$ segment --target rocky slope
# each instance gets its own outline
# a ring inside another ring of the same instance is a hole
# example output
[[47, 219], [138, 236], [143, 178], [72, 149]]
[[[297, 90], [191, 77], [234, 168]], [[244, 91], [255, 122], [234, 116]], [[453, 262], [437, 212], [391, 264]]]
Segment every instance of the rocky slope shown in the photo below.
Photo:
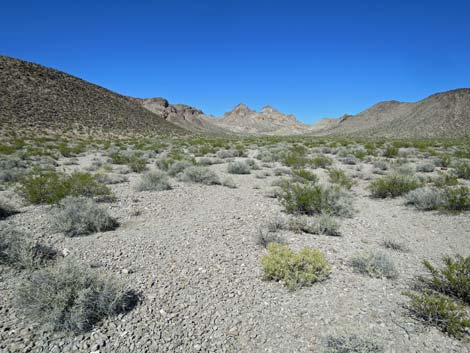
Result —
[[180, 128], [170, 123], [160, 115], [152, 113], [136, 102], [106, 89], [62, 72], [32, 63], [0, 55], [0, 123], [3, 127], [41, 129], [57, 129], [98, 131], [123, 133], [134, 132], [165, 134], [186, 133]]
[[406, 103], [395, 101], [381, 102], [354, 116], [346, 115], [330, 124], [326, 129], [320, 129], [316, 132], [325, 135], [344, 135], [390, 137], [402, 138], [407, 137], [418, 137], [422, 138], [437, 137], [470, 137], [470, 89], [463, 88], [435, 94], [416, 103]]

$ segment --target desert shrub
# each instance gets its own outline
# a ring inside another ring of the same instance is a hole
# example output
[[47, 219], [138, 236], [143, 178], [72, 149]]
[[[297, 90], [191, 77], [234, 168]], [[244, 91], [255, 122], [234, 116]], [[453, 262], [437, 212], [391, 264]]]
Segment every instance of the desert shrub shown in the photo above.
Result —
[[388, 168], [388, 163], [382, 160], [377, 160], [373, 162], [373, 166], [377, 169], [382, 171], [386, 171]]
[[407, 203], [414, 206], [420, 210], [435, 210], [440, 208], [446, 204], [446, 199], [445, 192], [441, 190], [434, 188], [425, 186], [408, 192], [405, 196]]
[[455, 186], [459, 184], [458, 178], [455, 176], [448, 173], [446, 173], [438, 172], [438, 176], [432, 180], [433, 183], [436, 187], [441, 188], [448, 186]]
[[433, 172], [435, 168], [434, 164], [430, 163], [421, 163], [423, 164], [418, 164], [416, 167], [416, 171], [419, 172], [428, 173]]
[[185, 169], [190, 167], [194, 165], [190, 162], [188, 161], [177, 161], [171, 165], [168, 169], [168, 173], [169, 175], [174, 177], [179, 174], [182, 173]]
[[316, 223], [317, 233], [332, 236], [338, 236], [340, 235], [339, 228], [339, 223], [331, 216], [327, 214], [322, 214], [317, 218]]
[[158, 191], [171, 190], [172, 188], [168, 178], [167, 174], [161, 171], [154, 170], [156, 171], [150, 171], [146, 173], [141, 176], [139, 181], [136, 183], [135, 188], [138, 191]]
[[49, 247], [33, 240], [30, 235], [28, 235], [11, 226], [0, 226], [0, 264], [5, 264], [20, 269], [27, 269], [31, 270], [36, 269], [44, 265], [49, 261], [55, 259], [56, 255], [56, 251]]
[[273, 174], [276, 176], [290, 175], [291, 174], [291, 170], [288, 168], [284, 168], [280, 167], [282, 168], [276, 168], [273, 170]]
[[17, 182], [27, 173], [28, 163], [22, 160], [16, 156], [0, 156], [0, 182]]
[[308, 170], [304, 169], [296, 169], [292, 171], [292, 173], [296, 178], [295, 179], [299, 181], [308, 181], [314, 183], [318, 182], [319, 179], [317, 175]]
[[352, 213], [352, 203], [349, 195], [337, 187], [324, 187], [320, 185], [310, 184], [302, 184], [289, 182], [285, 182], [281, 185], [282, 191], [279, 199], [281, 203], [285, 208], [288, 213], [312, 215], [324, 213], [339, 216], [350, 216]]
[[333, 168], [328, 170], [328, 175], [331, 183], [337, 184], [338, 185], [346, 189], [350, 189], [355, 183], [352, 179], [348, 177], [344, 171], [341, 169]]
[[309, 163], [309, 159], [302, 154], [297, 153], [292, 151], [284, 154], [283, 155], [281, 161], [282, 164], [288, 167], [297, 168], [301, 168], [305, 166], [305, 165]]
[[454, 171], [455, 175], [459, 178], [466, 179], [470, 179], [470, 162], [459, 162], [455, 167]]
[[144, 159], [137, 156], [136, 154], [124, 153], [115, 152], [110, 155], [111, 159], [114, 164], [124, 164], [129, 166], [132, 170], [133, 171], [139, 173], [145, 170], [146, 168], [147, 161]]
[[227, 172], [231, 174], [250, 174], [251, 170], [250, 166], [245, 162], [243, 161], [236, 161], [229, 163], [227, 167]]
[[17, 212], [14, 206], [7, 200], [3, 197], [0, 196], [0, 220], [8, 217], [16, 213], [18, 213]]
[[395, 240], [391, 239], [385, 239], [382, 244], [385, 248], [401, 252], [406, 252], [408, 251], [407, 247], [403, 244]]
[[224, 150], [226, 149], [217, 151], [216, 156], [218, 158], [224, 159], [237, 157], [240, 155], [239, 151], [235, 150]]
[[392, 174], [377, 179], [372, 182], [369, 186], [373, 197], [380, 198], [393, 197], [397, 197], [402, 195], [421, 186], [420, 182], [416, 177], [397, 174]]
[[382, 253], [376, 252], [368, 252], [366, 253], [356, 254], [352, 259], [351, 263], [355, 271], [360, 273], [369, 275], [370, 277], [379, 278], [386, 278], [393, 279], [397, 278], [398, 274], [394, 264], [390, 258], [386, 255]]
[[326, 260], [324, 254], [318, 250], [306, 247], [301, 250], [297, 254], [286, 246], [275, 243], [271, 243], [267, 245], [268, 253], [264, 255], [261, 262], [265, 274], [265, 278], [270, 280], [281, 281], [291, 290], [310, 285], [316, 282], [326, 279], [330, 273], [330, 266]]
[[349, 155], [341, 159], [341, 162], [346, 165], [356, 165], [358, 162], [358, 158], [357, 158], [353, 155]]
[[412, 164], [406, 163], [398, 163], [400, 164], [396, 164], [393, 166], [394, 172], [400, 175], [409, 176], [414, 176], [415, 174], [415, 168]]
[[93, 175], [85, 172], [77, 172], [67, 175], [53, 171], [49, 171], [43, 172], [33, 171], [22, 179], [19, 190], [29, 202], [36, 204], [44, 203], [51, 204], [56, 203], [67, 196], [84, 196], [88, 197], [99, 196], [111, 196], [111, 191], [106, 185], [99, 183]]
[[83, 332], [89, 330], [103, 318], [128, 311], [137, 303], [137, 297], [133, 292], [129, 291], [117, 280], [94, 271], [85, 265], [69, 260], [64, 260], [55, 266], [32, 273], [28, 278], [21, 283], [17, 290], [17, 305], [26, 315], [30, 319], [51, 327], [57, 331]]
[[396, 147], [392, 145], [388, 145], [390, 146], [386, 146], [385, 150], [383, 152], [383, 156], [389, 158], [393, 158], [397, 156], [398, 156], [399, 148]]
[[158, 168], [163, 171], [168, 171], [168, 170], [173, 163], [175, 163], [175, 160], [172, 159], [167, 157], [166, 155], [162, 155], [155, 160], [155, 163]]
[[301, 233], [302, 232], [312, 234], [321, 234], [333, 236], [339, 236], [339, 224], [334, 218], [327, 214], [323, 214], [315, 217], [309, 217], [305, 216], [290, 218], [287, 225], [288, 229], [297, 233]]
[[261, 246], [265, 248], [271, 243], [284, 244], [284, 242], [283, 238], [278, 235], [275, 231], [271, 231], [269, 228], [265, 229], [260, 227], [257, 232], [256, 235], [256, 244]]
[[79, 197], [69, 196], [61, 200], [53, 217], [53, 228], [57, 231], [63, 233], [68, 237], [72, 237], [91, 234], [93, 233], [115, 229], [118, 225], [117, 221], [111, 217], [109, 215], [106, 210], [97, 205], [93, 200], [85, 197]]
[[411, 293], [409, 292], [403, 293], [411, 299], [407, 306], [412, 315], [430, 325], [436, 326], [446, 333], [459, 338], [468, 333], [468, 328], [470, 328], [470, 318], [464, 308], [456, 303], [450, 298], [430, 290], [425, 290], [418, 293]]
[[322, 155], [320, 155], [311, 159], [310, 164], [311, 162], [312, 167], [317, 168], [325, 168], [333, 164], [333, 160], [330, 157]]
[[237, 186], [233, 179], [229, 177], [226, 177], [222, 179], [221, 184], [223, 186], [234, 189], [238, 187]]
[[197, 165], [204, 166], [208, 166], [216, 164], [220, 164], [224, 163], [221, 159], [215, 158], [209, 158], [205, 157], [203, 158], [199, 158], [197, 162]]
[[323, 347], [320, 353], [379, 353], [383, 352], [383, 347], [376, 342], [372, 340], [368, 339], [355, 335], [349, 336], [330, 336], [326, 337], [323, 341]]
[[99, 173], [95, 175], [95, 179], [99, 182], [106, 185], [123, 183], [128, 181], [129, 180], [126, 176], [119, 174], [117, 174]]
[[193, 166], [188, 168], [181, 174], [179, 178], [181, 181], [199, 183], [207, 185], [217, 185], [221, 184], [220, 180], [216, 173], [209, 169], [205, 167], [197, 166]]
[[253, 170], [259, 170], [260, 168], [254, 159], [249, 158], [244, 161], [249, 167], [250, 168]]
[[284, 217], [279, 216], [268, 222], [266, 226], [269, 232], [276, 232], [278, 231], [286, 228], [288, 223]]
[[452, 211], [457, 211], [470, 210], [470, 188], [466, 186], [462, 186], [455, 188], [446, 188], [446, 203], [444, 206], [445, 209]]
[[470, 256], [464, 257], [458, 255], [454, 257], [446, 256], [443, 259], [444, 266], [440, 268], [437, 268], [428, 261], [423, 261], [423, 264], [429, 273], [431, 277], [419, 277], [420, 282], [428, 288], [446, 295], [452, 296], [470, 304]]

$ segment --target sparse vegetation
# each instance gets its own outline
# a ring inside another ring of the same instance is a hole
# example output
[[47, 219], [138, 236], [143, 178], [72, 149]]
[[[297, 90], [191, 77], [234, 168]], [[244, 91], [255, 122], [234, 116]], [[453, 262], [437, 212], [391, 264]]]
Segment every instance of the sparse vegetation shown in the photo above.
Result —
[[470, 179], [470, 162], [459, 162], [455, 167], [454, 171], [457, 177], [459, 178], [466, 179]]
[[121, 283], [114, 279], [94, 271], [85, 265], [69, 260], [64, 260], [55, 266], [32, 273], [17, 289], [17, 305], [26, 315], [29, 319], [51, 327], [57, 331], [85, 332], [89, 330], [103, 318], [128, 311], [137, 304], [137, 296], [132, 292], [126, 289]]
[[421, 186], [421, 182], [416, 178], [412, 176], [403, 175], [397, 174], [392, 174], [377, 179], [372, 182], [369, 186], [373, 197], [379, 198], [396, 197], [403, 195]]
[[17, 212], [14, 206], [7, 200], [3, 197], [0, 196], [0, 220], [8, 217], [16, 213], [18, 213]]
[[420, 210], [435, 210], [443, 207], [446, 203], [445, 191], [440, 190], [435, 188], [429, 187], [423, 187], [413, 190], [406, 194], [406, 199], [408, 204], [412, 205]]
[[154, 171], [150, 171], [143, 174], [138, 182], [135, 186], [136, 191], [158, 191], [171, 190], [172, 188], [168, 178], [167, 174], [161, 171], [156, 170]]
[[34, 270], [43, 266], [56, 257], [56, 251], [50, 247], [32, 239], [31, 236], [11, 226], [0, 226], [0, 264], [3, 264], [20, 269]]
[[236, 161], [228, 164], [227, 171], [228, 173], [233, 174], [249, 174], [251, 173], [251, 169], [249, 165], [246, 162], [242, 161]]
[[382, 253], [376, 252], [366, 252], [364, 253], [356, 254], [353, 258], [351, 262], [353, 267], [357, 272], [368, 275], [375, 278], [383, 278], [394, 279], [398, 277], [398, 273], [392, 260], [386, 255]]
[[180, 179], [185, 182], [190, 182], [199, 183], [207, 185], [217, 185], [221, 184], [219, 177], [211, 170], [205, 167], [197, 166], [192, 167], [188, 168], [181, 174]]
[[54, 228], [55, 230], [64, 234], [69, 237], [81, 236], [103, 231], [115, 229], [118, 225], [117, 221], [111, 217], [109, 215], [107, 211], [99, 206], [91, 199], [84, 197], [78, 197], [70, 196], [61, 200], [55, 213], [53, 219]]
[[318, 250], [310, 248], [304, 248], [298, 253], [294, 252], [286, 246], [275, 243], [271, 243], [267, 245], [268, 253], [262, 257], [262, 264], [266, 279], [278, 281], [282, 281], [286, 287], [292, 290], [307, 286], [319, 281], [325, 280], [329, 275], [331, 271], [330, 266], [326, 260], [324, 255]]
[[355, 183], [352, 179], [347, 176], [345, 172], [341, 169], [331, 168], [333, 169], [328, 170], [328, 175], [331, 183], [336, 184], [346, 189], [351, 189], [351, 188]]
[[361, 337], [356, 335], [352, 335], [348, 336], [344, 335], [345, 336], [329, 336], [324, 339], [324, 346], [320, 353], [379, 353], [383, 352], [382, 346], [373, 340]]

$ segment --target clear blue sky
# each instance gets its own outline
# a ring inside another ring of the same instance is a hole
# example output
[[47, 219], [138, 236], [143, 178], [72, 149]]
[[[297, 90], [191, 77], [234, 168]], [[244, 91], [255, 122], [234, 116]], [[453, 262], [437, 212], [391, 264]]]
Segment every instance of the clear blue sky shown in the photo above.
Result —
[[300, 120], [310, 123], [322, 117], [336, 117], [346, 113], [356, 113], [379, 101], [394, 99], [405, 101], [418, 100], [436, 92], [462, 87], [470, 87], [470, 1], [381, 1], [375, 0], [357, 1], [256, 1], [199, 1], [117, 1], [45, 1], [2, 1], [0, 13], [0, 54], [16, 57], [59, 69], [123, 94], [139, 97], [164, 96], [172, 102], [194, 105], [209, 114], [220, 115], [241, 101], [257, 110], [268, 103], [281, 111], [295, 114]]

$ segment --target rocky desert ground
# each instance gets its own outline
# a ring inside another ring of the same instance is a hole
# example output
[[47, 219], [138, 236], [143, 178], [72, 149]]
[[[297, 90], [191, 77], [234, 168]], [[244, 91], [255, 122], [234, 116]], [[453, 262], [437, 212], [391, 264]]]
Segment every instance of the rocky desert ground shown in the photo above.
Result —
[[[468, 141], [451, 140], [401, 141], [300, 138], [193, 138], [117, 140], [63, 139], [57, 136], [20, 138], [11, 136], [2, 140], [0, 160], [0, 352], [405, 352], [470, 352], [469, 337], [470, 169]], [[434, 266], [434, 273], [423, 264], [424, 259]]]

